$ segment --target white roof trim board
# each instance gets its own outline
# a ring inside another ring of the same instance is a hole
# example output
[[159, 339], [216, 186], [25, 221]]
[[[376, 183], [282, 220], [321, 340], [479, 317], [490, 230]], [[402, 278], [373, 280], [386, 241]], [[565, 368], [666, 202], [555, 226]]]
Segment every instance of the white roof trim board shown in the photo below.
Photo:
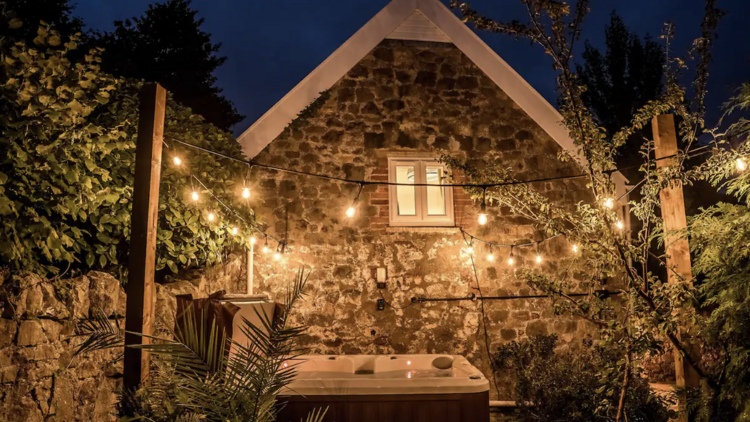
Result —
[[[428, 41], [451, 42], [471, 60], [544, 130], [563, 148], [574, 153], [580, 163], [586, 163], [585, 158], [579, 155], [567, 130], [561, 123], [562, 117], [554, 107], [548, 102], [469, 28], [438, 0], [393, 0], [243, 133], [238, 139], [246, 155], [251, 158], [259, 153], [283, 131], [290, 122], [322, 92], [329, 89], [381, 42], [387, 38]], [[624, 193], [626, 179], [619, 173], [614, 173], [618, 194]]]

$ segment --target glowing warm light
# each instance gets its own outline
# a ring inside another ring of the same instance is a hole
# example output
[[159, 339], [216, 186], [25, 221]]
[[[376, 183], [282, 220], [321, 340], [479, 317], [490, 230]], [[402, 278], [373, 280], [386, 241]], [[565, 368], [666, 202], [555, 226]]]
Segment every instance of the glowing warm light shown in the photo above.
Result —
[[284, 368], [287, 368], [288, 366], [289, 365], [285, 362], [283, 365]]
[[495, 258], [493, 254], [488, 254], [487, 259], [488, 261], [493, 262]]
[[622, 230], [624, 227], [623, 221], [619, 220], [616, 222], [616, 226], [618, 230]]
[[514, 257], [511, 255], [508, 260], [508, 264], [509, 266], [513, 266], [515, 261], [514, 262]]
[[207, 217], [208, 221], [210, 221], [211, 222], [215, 220], [215, 216], [214, 213], [209, 213]]
[[233, 227], [232, 229], [232, 233], [233, 235], [237, 235], [239, 231], [240, 230], [236, 227]]
[[249, 199], [251, 196], [251, 192], [249, 188], [245, 187], [242, 191], [242, 197], [245, 199]]
[[412, 378], [412, 373], [410, 372], [407, 373], [407, 378], [410, 378], [408, 379]]
[[572, 247], [572, 252], [574, 253], [578, 253], [579, 249], [579, 248], [577, 244], [573, 244]]
[[541, 264], [542, 260], [542, 256], [538, 254], [536, 256], [536, 262], [537, 264]]
[[277, 251], [274, 255], [274, 260], [278, 261], [279, 260], [281, 259], [281, 254], [278, 252]]
[[197, 202], [199, 199], [199, 195], [198, 193], [194, 191], [191, 195], [192, 200]]
[[407, 365], [411, 365], [411, 361], [407, 361]]
[[173, 158], [173, 162], [176, 166], [180, 166], [182, 163], [182, 161], [180, 157], [174, 156]]
[[355, 213], [355, 208], [353, 207], [349, 207], [346, 211], [346, 215], [349, 219], [350, 218], [354, 217]]
[[737, 158], [736, 163], [736, 167], [738, 171], [745, 171], [747, 168], [747, 163], [741, 158]]
[[270, 251], [269, 247], [266, 245], [265, 245], [262, 250], [264, 254], [265, 253], [269, 253]]
[[481, 225], [486, 225], [488, 221], [488, 217], [487, 214], [481, 213], [478, 217], [478, 224]]
[[250, 241], [250, 244], [254, 244], [252, 245], [256, 244], [257, 240], [255, 237], [251, 237], [249, 241]]
[[466, 248], [465, 252], [470, 255], [474, 253], [474, 249], [473, 247], [469, 247], [467, 248]]
[[610, 198], [605, 198], [602, 202], [602, 206], [608, 209], [612, 209], [614, 206], [614, 199]]

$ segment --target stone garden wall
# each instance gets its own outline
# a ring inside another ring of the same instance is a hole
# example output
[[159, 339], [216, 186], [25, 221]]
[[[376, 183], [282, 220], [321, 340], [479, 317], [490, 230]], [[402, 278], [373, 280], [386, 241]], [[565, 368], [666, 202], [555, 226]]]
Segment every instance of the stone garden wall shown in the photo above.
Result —
[[[260, 254], [255, 263], [261, 290], [281, 292], [293, 271], [302, 266], [311, 270], [307, 301], [299, 308], [298, 321], [310, 326], [306, 344], [311, 352], [333, 354], [447, 353], [464, 355], [491, 377], [485, 347], [481, 303], [472, 301], [410, 305], [412, 297], [458, 297], [477, 291], [469, 257], [462, 251], [466, 246], [458, 228], [389, 228], [387, 187], [366, 186], [353, 219], [347, 219], [344, 214], [360, 186], [254, 168], [251, 179], [255, 184], [253, 205], [274, 236], [288, 239], [287, 252], [281, 262]], [[449, 154], [473, 160], [479, 167], [490, 152], [496, 152], [506, 167], [512, 169], [519, 180], [578, 174], [577, 166], [557, 160], [561, 147], [460, 51], [451, 44], [385, 40], [328, 91], [325, 102], [318, 102], [255, 158], [258, 162], [357, 180], [388, 181], [387, 160], [389, 156]], [[485, 302], [490, 348], [535, 334], [557, 333], [563, 344], [577, 344], [590, 330], [584, 322], [554, 316], [549, 299]], [[478, 206], [458, 187], [453, 191], [457, 225], [485, 239], [510, 244], [538, 239], [540, 235], [529, 221], [502, 208], [490, 207], [491, 222], [482, 228], [476, 225]], [[477, 245], [476, 261], [479, 285], [484, 295], [525, 295], [533, 292], [514, 276], [514, 269], [535, 266], [533, 248], [515, 250], [517, 264], [513, 269], [506, 264], [508, 249], [496, 249], [497, 260], [491, 264], [484, 259], [487, 250]], [[536, 189], [563, 205], [590, 199], [581, 181], [568, 180], [535, 185]], [[572, 257], [567, 239], [559, 238], [540, 245], [545, 259], [540, 269], [553, 274], [564, 272]], [[376, 289], [375, 269], [388, 268], [387, 289]], [[394, 306], [378, 312], [376, 302], [382, 297]], [[507, 390], [501, 389], [500, 398], [507, 398]]]
[[[118, 280], [106, 273], [91, 272], [86, 275], [61, 281], [49, 280], [33, 275], [0, 277], [0, 422], [33, 422], [114, 421], [113, 411], [117, 398], [115, 392], [121, 385], [122, 370], [121, 349], [99, 351], [72, 357], [76, 348], [82, 340], [76, 333], [76, 326], [100, 311], [115, 321], [115, 316], [123, 329], [126, 297]], [[230, 292], [241, 292], [245, 285], [244, 264], [243, 258], [231, 258], [226, 264], [204, 271], [188, 271], [176, 277], [166, 276], [164, 284], [157, 284], [156, 307], [158, 330], [172, 324], [176, 295], [191, 293], [197, 297], [204, 297], [213, 292], [224, 289]]]

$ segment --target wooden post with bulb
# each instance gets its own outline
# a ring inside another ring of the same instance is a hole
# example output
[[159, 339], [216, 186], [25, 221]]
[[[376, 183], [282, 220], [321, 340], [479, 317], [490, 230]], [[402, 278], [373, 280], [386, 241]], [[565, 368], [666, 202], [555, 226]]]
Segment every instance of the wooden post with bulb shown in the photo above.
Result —
[[[668, 281], [673, 283], [692, 279], [691, 260], [688, 240], [684, 237], [670, 233], [685, 229], [687, 225], [683, 189], [682, 185], [678, 182], [660, 192], [661, 207], [665, 233], [667, 233], [665, 243], [667, 257]], [[678, 153], [677, 140], [673, 115], [666, 114], [655, 117], [652, 121], [652, 126], [655, 145], [655, 153], [658, 168], [664, 168], [674, 165], [674, 159], [662, 159]], [[678, 387], [695, 387], [699, 385], [700, 377], [690, 366], [685, 363], [683, 357], [675, 351], [675, 361], [676, 383]], [[680, 415], [677, 420], [681, 422], [687, 422], [687, 412], [685, 412], [685, 396], [679, 398]], [[681, 339], [684, 333], [679, 333]]]
[[155, 291], [154, 285], [159, 189], [161, 172], [162, 150], [166, 104], [166, 90], [158, 84], [145, 84], [140, 92], [139, 118], [136, 151], [135, 175], [133, 197], [131, 236], [129, 250], [129, 258], [126, 311], [126, 326], [124, 360], [124, 391], [134, 391], [148, 375], [150, 364], [150, 355], [148, 351], [129, 346], [150, 344], [150, 339], [132, 333], [153, 334]]

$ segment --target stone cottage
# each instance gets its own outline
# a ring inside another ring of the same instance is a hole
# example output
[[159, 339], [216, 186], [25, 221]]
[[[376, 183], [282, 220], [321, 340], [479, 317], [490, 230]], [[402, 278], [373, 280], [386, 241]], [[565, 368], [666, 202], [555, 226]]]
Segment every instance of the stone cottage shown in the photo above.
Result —
[[[475, 279], [461, 229], [488, 240], [509, 244], [523, 243], [539, 236], [529, 222], [500, 208], [488, 207], [489, 224], [477, 225], [478, 206], [461, 188], [439, 187], [446, 168], [437, 160], [443, 153], [470, 159], [479, 165], [491, 150], [499, 153], [505, 166], [513, 168], [519, 180], [578, 174], [579, 165], [558, 161], [559, 151], [575, 149], [557, 111], [439, 0], [393, 0], [238, 138], [246, 154], [258, 163], [356, 180], [425, 184], [433, 186], [366, 186], [359, 197], [353, 218], [344, 214], [358, 195], [359, 185], [253, 167], [248, 181], [253, 184], [253, 205], [270, 232], [288, 243], [280, 260], [260, 252], [255, 260], [255, 276], [261, 291], [282, 292], [294, 271], [302, 265], [312, 270], [305, 303], [299, 308], [299, 321], [310, 327], [305, 342], [310, 352], [337, 354], [412, 353], [447, 353], [464, 355], [490, 376], [479, 301], [412, 303], [412, 298], [464, 297], [478, 288], [487, 296], [525, 295], [532, 291], [513, 276], [516, 268], [535, 265], [533, 248], [518, 248], [514, 267], [507, 264], [507, 250], [494, 250], [498, 258], [489, 262], [481, 245], [475, 250], [479, 287]], [[535, 334], [557, 333], [564, 344], [581, 339], [588, 329], [583, 321], [553, 316], [549, 298], [484, 302], [490, 352], [500, 344]], [[590, 198], [581, 180], [564, 180], [535, 185], [552, 199], [572, 204]], [[541, 244], [546, 269], [554, 271], [571, 256], [570, 245], [562, 237]], [[624, 192], [624, 179], [617, 174], [619, 192]]]

